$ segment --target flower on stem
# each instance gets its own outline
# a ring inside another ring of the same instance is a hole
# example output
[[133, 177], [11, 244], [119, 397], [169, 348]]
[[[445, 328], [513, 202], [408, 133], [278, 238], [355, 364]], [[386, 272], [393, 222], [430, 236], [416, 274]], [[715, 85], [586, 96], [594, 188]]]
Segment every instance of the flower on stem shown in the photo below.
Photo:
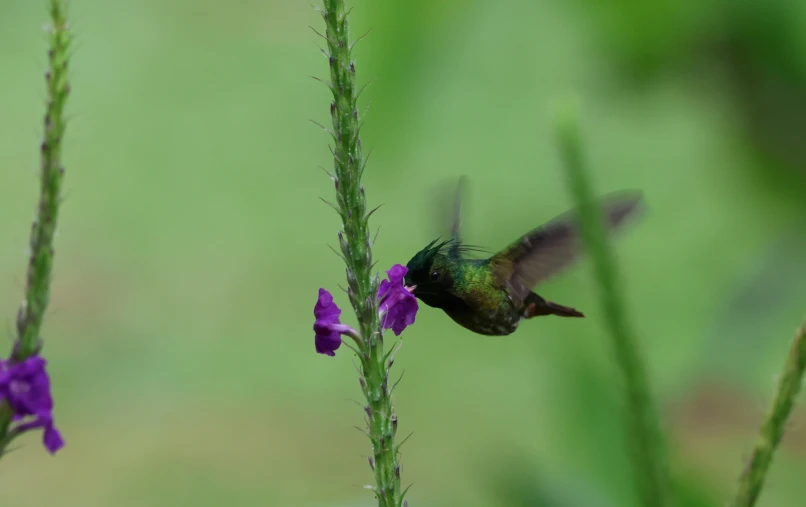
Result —
[[313, 328], [315, 332], [315, 347], [317, 353], [323, 354], [331, 356], [335, 356], [335, 351], [340, 347], [342, 342], [341, 335], [346, 334], [355, 339], [360, 336], [356, 330], [346, 325], [341, 324], [339, 318], [342, 310], [334, 303], [332, 295], [325, 288], [320, 288], [317, 302], [314, 308], [314, 315], [316, 319]]
[[405, 266], [396, 263], [387, 273], [389, 280], [385, 280], [379, 285], [378, 298], [380, 302], [380, 313], [382, 320], [382, 329], [392, 329], [396, 336], [400, 335], [406, 327], [413, 324], [418, 310], [418, 303], [416, 297], [404, 285], [404, 278], [408, 270]]
[[[379, 313], [381, 317], [381, 328], [386, 329], [392, 329], [396, 336], [400, 335], [406, 327], [413, 324], [418, 310], [418, 304], [416, 298], [404, 285], [404, 277], [408, 270], [405, 266], [396, 264], [387, 272], [389, 279], [380, 283], [377, 297], [379, 301]], [[340, 322], [341, 309], [333, 302], [333, 296], [325, 288], [320, 288], [317, 302], [314, 309], [315, 322], [313, 328], [315, 332], [315, 347], [317, 353], [333, 356], [342, 343], [342, 335], [347, 335], [360, 343], [361, 337], [357, 330]]]
[[30, 430], [40, 428], [44, 428], [43, 443], [47, 450], [52, 454], [64, 446], [64, 442], [59, 431], [55, 427], [52, 414], [53, 402], [50, 390], [50, 380], [46, 370], [46, 360], [38, 355], [34, 355], [19, 363], [11, 365], [6, 360], [0, 360], [0, 399], [4, 399], [12, 409], [14, 414], [13, 418], [18, 424], [10, 429], [16, 436]]

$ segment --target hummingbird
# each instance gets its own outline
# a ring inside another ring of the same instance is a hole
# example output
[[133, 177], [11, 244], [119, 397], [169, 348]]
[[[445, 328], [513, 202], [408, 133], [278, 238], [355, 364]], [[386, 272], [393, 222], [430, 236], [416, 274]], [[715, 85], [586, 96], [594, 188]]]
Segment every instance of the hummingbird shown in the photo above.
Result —
[[[582, 248], [576, 211], [569, 211], [526, 233], [501, 251], [483, 259], [467, 258], [466, 253], [484, 251], [477, 247], [464, 244], [460, 238], [463, 177], [458, 185], [454, 201], [450, 240], [434, 240], [414, 255], [407, 264], [408, 271], [404, 280], [406, 288], [426, 305], [443, 310], [456, 323], [478, 334], [493, 336], [509, 335], [515, 331], [522, 320], [540, 316], [584, 317], [583, 313], [576, 309], [549, 301], [532, 291], [535, 286], [569, 267], [580, 255]], [[608, 232], [618, 229], [636, 211], [642, 199], [641, 192], [631, 191], [605, 196], [600, 203]]]

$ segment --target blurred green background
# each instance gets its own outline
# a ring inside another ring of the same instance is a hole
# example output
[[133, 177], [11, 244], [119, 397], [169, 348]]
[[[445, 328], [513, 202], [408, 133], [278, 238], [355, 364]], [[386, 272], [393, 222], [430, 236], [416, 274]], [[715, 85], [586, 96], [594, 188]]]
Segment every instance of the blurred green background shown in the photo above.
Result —
[[[337, 245], [338, 218], [318, 197], [332, 198], [332, 184], [317, 166], [330, 166], [326, 135], [307, 120], [328, 121], [329, 91], [309, 77], [328, 72], [309, 26], [323, 25], [306, 1], [256, 0], [72, 0], [70, 12], [76, 39], [65, 158], [67, 170], [51, 305], [44, 333], [65, 449], [51, 458], [32, 434], [0, 466], [0, 490], [8, 506], [208, 506], [371, 507], [366, 438], [351, 426], [361, 424], [358, 383], [347, 349], [333, 359], [313, 353], [312, 309], [319, 286], [331, 289], [344, 309], [343, 266], [326, 245]], [[375, 147], [364, 178], [370, 205], [385, 204], [372, 222], [382, 226], [375, 251], [379, 269], [407, 260], [440, 230], [432, 199], [434, 186], [464, 173], [471, 177], [465, 226], [468, 241], [495, 249], [570, 206], [552, 139], [553, 105], [573, 93], [582, 99], [591, 167], [599, 193], [626, 188], [643, 188], [650, 211], [617, 245], [624, 287], [668, 432], [675, 479], [685, 507], [724, 506], [753, 442], [793, 333], [806, 308], [806, 5], [798, 0], [506, 1], [415, 0], [396, 2], [353, 1], [353, 37], [373, 29], [356, 51], [359, 80], [375, 79], [362, 102], [369, 105], [363, 144]], [[403, 449], [404, 482], [412, 482], [410, 506], [636, 507], [619, 386], [587, 261], [540, 289], [544, 296], [585, 311], [582, 322], [548, 318], [530, 322], [509, 338], [480, 337], [460, 328], [438, 311], [422, 306], [397, 363], [406, 373], [396, 398], [402, 434], [416, 432]], [[3, 0], [0, 4], [0, 309], [10, 348], [17, 305], [22, 295], [29, 227], [35, 206], [46, 53], [45, 1]], [[796, 410], [759, 504], [765, 507], [803, 506], [806, 465], [805, 404]]]

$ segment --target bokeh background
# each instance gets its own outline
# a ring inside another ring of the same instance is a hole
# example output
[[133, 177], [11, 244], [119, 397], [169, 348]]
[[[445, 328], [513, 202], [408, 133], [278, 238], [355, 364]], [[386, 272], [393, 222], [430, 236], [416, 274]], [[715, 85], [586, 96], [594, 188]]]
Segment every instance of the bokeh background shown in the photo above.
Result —
[[[328, 137], [307, 120], [328, 121], [329, 91], [308, 76], [326, 76], [327, 68], [309, 26], [323, 26], [308, 2], [267, 0], [73, 0], [70, 12], [75, 34], [65, 199], [59, 230], [52, 302], [44, 332], [57, 403], [55, 414], [68, 446], [53, 458], [31, 434], [0, 465], [3, 504], [16, 507], [267, 506], [290, 507], [357, 507], [374, 505], [363, 485], [371, 482], [365, 437], [351, 427], [361, 424], [360, 391], [348, 350], [330, 358], [313, 353], [312, 309], [319, 286], [338, 293], [344, 267], [326, 245], [337, 245], [338, 218], [318, 197], [332, 198], [332, 184], [317, 166], [329, 166]], [[675, 479], [684, 507], [723, 506], [749, 452], [794, 331], [806, 308], [806, 7], [800, 0], [525, 1], [412, 0], [404, 2], [353, 1], [352, 35], [372, 31], [356, 50], [359, 80], [375, 79], [366, 94], [365, 146], [375, 146], [364, 180], [370, 205], [385, 204], [372, 221], [382, 229], [374, 252], [380, 270], [407, 259], [441, 230], [433, 190], [463, 173], [471, 177], [465, 225], [468, 241], [495, 249], [570, 206], [551, 133], [555, 103], [573, 95], [582, 100], [587, 148], [598, 192], [643, 188], [649, 212], [617, 245], [624, 289], [668, 434]], [[588, 262], [584, 262], [539, 290], [549, 298], [585, 310], [586, 320], [540, 319], [504, 339], [475, 336], [424, 305], [396, 363], [407, 372], [396, 397], [402, 435], [415, 431], [403, 450], [404, 482], [412, 482], [410, 506], [636, 507], [620, 390]], [[23, 286], [29, 228], [35, 207], [46, 57], [45, 1], [0, 1], [0, 306], [8, 348]], [[802, 507], [806, 466], [806, 404], [797, 409], [759, 504], [765, 507]]]

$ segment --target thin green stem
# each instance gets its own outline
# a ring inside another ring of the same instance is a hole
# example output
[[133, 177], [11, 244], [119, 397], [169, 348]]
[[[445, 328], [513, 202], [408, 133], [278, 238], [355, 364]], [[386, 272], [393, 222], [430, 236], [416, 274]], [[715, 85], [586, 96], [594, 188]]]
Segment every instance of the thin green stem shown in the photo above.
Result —
[[640, 354], [636, 338], [629, 324], [620, 288], [616, 265], [608, 243], [601, 210], [592, 190], [587, 171], [577, 118], [569, 110], [558, 122], [557, 132], [560, 151], [564, 164], [569, 187], [580, 213], [581, 231], [584, 242], [591, 255], [595, 273], [600, 289], [601, 302], [612, 343], [615, 358], [622, 375], [629, 414], [630, 434], [635, 470], [638, 481], [640, 499], [642, 507], [662, 507], [672, 505], [672, 500], [669, 494], [669, 474], [658, 420], [651, 396], [645, 367]]
[[64, 108], [69, 91], [68, 76], [68, 50], [70, 41], [63, 2], [59, 0], [50, 0], [50, 12], [52, 25], [50, 29], [49, 69], [46, 74], [47, 96], [46, 113], [44, 119], [44, 137], [41, 147], [41, 190], [37, 216], [32, 226], [26, 293], [20, 309], [17, 323], [20, 343], [17, 353], [21, 360], [37, 351], [41, 327], [49, 300], [49, 289], [54, 256], [53, 241], [57, 225], [62, 183], [65, 171], [61, 161], [62, 141], [65, 129]]
[[739, 485], [737, 494], [731, 505], [735, 507], [752, 507], [756, 503], [761, 491], [775, 451], [783, 436], [787, 420], [795, 403], [795, 399], [801, 387], [803, 375], [806, 368], [806, 320], [796, 333], [788, 354], [769, 413], [760, 431], [759, 437], [750, 459], [739, 480]]
[[325, 40], [327, 48], [324, 52], [329, 62], [330, 80], [327, 84], [333, 95], [330, 110], [333, 128], [330, 132], [333, 138], [334, 179], [337, 195], [337, 207], [342, 220], [343, 231], [339, 233], [340, 248], [346, 263], [347, 289], [351, 304], [356, 314], [362, 339], [358, 344], [362, 375], [360, 383], [368, 404], [365, 410], [373, 452], [369, 460], [376, 479], [375, 493], [380, 507], [401, 507], [404, 502], [400, 484], [400, 471], [395, 444], [397, 421], [392, 402], [392, 391], [389, 381], [389, 364], [385, 364], [384, 346], [376, 297], [379, 279], [372, 276], [371, 236], [369, 229], [365, 192], [360, 182], [365, 161], [359, 136], [360, 120], [357, 104], [359, 92], [356, 87], [355, 65], [352, 59], [348, 28], [348, 15], [344, 0], [325, 0], [322, 14], [326, 24]]
[[[32, 225], [25, 295], [18, 312], [16, 325], [18, 337], [11, 355], [11, 362], [20, 362], [38, 352], [41, 346], [40, 334], [49, 299], [51, 275], [55, 252], [53, 242], [57, 225], [62, 185], [65, 171], [61, 161], [62, 141], [65, 130], [64, 108], [70, 88], [68, 81], [68, 67], [70, 39], [63, 0], [50, 0], [49, 9], [51, 24], [49, 28], [49, 49], [48, 54], [49, 66], [46, 76], [47, 97], [43, 140], [41, 144], [41, 188], [36, 217]], [[0, 435], [7, 435], [12, 412], [5, 402], [0, 408]]]

